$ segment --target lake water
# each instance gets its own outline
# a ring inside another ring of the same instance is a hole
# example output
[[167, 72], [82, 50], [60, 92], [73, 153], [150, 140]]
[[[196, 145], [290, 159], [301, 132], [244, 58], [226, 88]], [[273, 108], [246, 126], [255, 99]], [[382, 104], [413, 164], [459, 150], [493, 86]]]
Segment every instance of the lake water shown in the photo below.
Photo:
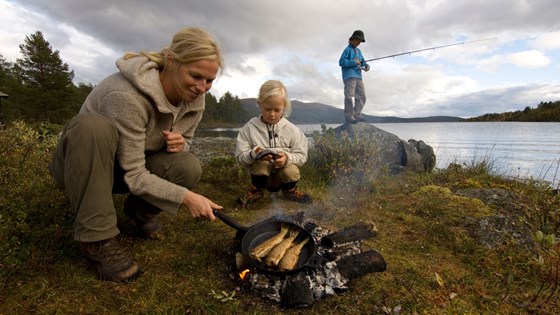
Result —
[[[476, 122], [442, 123], [378, 123], [372, 124], [381, 129], [394, 134], [405, 141], [410, 139], [421, 140], [432, 147], [436, 155], [436, 168], [445, 168], [451, 163], [465, 163], [469, 165], [475, 162], [485, 160], [490, 162], [495, 173], [501, 175], [523, 178], [530, 178], [548, 181], [557, 189], [560, 185], [560, 123], [508, 122]], [[238, 129], [234, 128], [219, 128], [210, 130], [212, 135], [219, 136], [235, 137]], [[314, 131], [321, 131], [321, 125], [298, 125], [308, 136]], [[327, 125], [327, 127], [337, 128], [339, 124]]]

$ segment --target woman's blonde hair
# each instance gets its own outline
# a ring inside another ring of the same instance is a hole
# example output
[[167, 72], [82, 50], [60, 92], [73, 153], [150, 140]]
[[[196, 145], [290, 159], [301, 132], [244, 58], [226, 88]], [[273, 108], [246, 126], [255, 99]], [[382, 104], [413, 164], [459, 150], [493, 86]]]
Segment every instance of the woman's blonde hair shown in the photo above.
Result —
[[144, 56], [157, 63], [160, 68], [164, 68], [170, 59], [183, 63], [188, 63], [203, 60], [216, 60], [221, 71], [223, 70], [224, 64], [222, 53], [218, 44], [211, 34], [201, 28], [195, 27], [189, 27], [181, 30], [173, 36], [171, 44], [160, 51], [162, 52], [153, 52], [127, 53], [122, 58], [128, 59], [140, 56]]
[[268, 80], [260, 86], [259, 94], [257, 99], [258, 103], [262, 103], [269, 97], [273, 96], [277, 96], [282, 98], [284, 102], [284, 106], [283, 117], [289, 117], [291, 113], [292, 108], [291, 107], [291, 103], [289, 99], [287, 89], [281, 81], [275, 80]]

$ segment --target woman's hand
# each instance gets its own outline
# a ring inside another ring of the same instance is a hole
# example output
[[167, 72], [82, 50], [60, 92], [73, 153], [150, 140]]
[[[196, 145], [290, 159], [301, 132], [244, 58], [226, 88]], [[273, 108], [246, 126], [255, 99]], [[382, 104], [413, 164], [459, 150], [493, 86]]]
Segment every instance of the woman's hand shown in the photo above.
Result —
[[216, 204], [207, 198], [199, 194], [195, 193], [191, 191], [187, 191], [184, 197], [183, 201], [183, 205], [189, 210], [192, 217], [196, 219], [197, 218], [202, 218], [206, 219], [210, 221], [214, 221], [215, 217], [213, 213], [213, 209], [222, 209], [223, 207]]
[[165, 139], [167, 148], [167, 152], [181, 152], [184, 150], [185, 140], [181, 134], [176, 132], [164, 130], [163, 131], [162, 133]]

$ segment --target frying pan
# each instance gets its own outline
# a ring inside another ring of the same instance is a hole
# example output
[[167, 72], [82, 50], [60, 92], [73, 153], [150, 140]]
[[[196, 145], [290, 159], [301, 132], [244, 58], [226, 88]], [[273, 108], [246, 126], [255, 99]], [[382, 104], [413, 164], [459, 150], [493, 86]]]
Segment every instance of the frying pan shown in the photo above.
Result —
[[[232, 218], [221, 211], [213, 210], [214, 215], [226, 224], [239, 231], [237, 236], [241, 238], [241, 247], [242, 253], [249, 263], [261, 271], [268, 274], [283, 275], [294, 273], [306, 268], [315, 268], [321, 263], [322, 259], [317, 252], [317, 245], [309, 232], [299, 225], [291, 222], [279, 220], [266, 220], [249, 227], [241, 225]], [[295, 266], [292, 270], [283, 271], [267, 266], [266, 264], [255, 259], [250, 254], [250, 250], [272, 237], [280, 232], [281, 224], [286, 224], [291, 228], [300, 232], [295, 240], [297, 242], [303, 241], [307, 237], [311, 238], [304, 246], [300, 254], [299, 259]]]

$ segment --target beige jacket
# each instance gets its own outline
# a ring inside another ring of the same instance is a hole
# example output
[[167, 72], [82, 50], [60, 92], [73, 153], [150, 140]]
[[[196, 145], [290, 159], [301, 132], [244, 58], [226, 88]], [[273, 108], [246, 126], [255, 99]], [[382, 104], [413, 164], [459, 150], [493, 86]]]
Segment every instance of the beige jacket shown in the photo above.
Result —
[[159, 151], [165, 148], [165, 140], [162, 134], [163, 129], [181, 133], [185, 139], [185, 151], [189, 150], [195, 130], [201, 119], [205, 106], [205, 95], [201, 96], [191, 103], [183, 103], [176, 114], [169, 108], [173, 108], [166, 98], [159, 77], [158, 65], [144, 57], [137, 57], [128, 60], [120, 59], [115, 63], [120, 71], [106, 78], [97, 85], [85, 100], [80, 112], [95, 112], [103, 115], [110, 119], [117, 127], [119, 134], [119, 142], [117, 152], [117, 157], [125, 173], [124, 179], [132, 194], [139, 196], [159, 208], [175, 215], [181, 205], [187, 189], [158, 177], [147, 170], [145, 164], [145, 154]]
[[237, 136], [235, 155], [238, 161], [241, 165], [248, 166], [252, 165], [255, 161], [254, 159], [256, 155], [255, 148], [259, 147], [263, 149], [270, 149], [276, 153], [283, 152], [286, 154], [288, 159], [286, 165], [292, 165], [301, 166], [307, 161], [308, 141], [304, 133], [299, 128], [283, 117], [278, 123], [271, 125], [264, 123], [259, 116], [251, 119], [241, 128]]

